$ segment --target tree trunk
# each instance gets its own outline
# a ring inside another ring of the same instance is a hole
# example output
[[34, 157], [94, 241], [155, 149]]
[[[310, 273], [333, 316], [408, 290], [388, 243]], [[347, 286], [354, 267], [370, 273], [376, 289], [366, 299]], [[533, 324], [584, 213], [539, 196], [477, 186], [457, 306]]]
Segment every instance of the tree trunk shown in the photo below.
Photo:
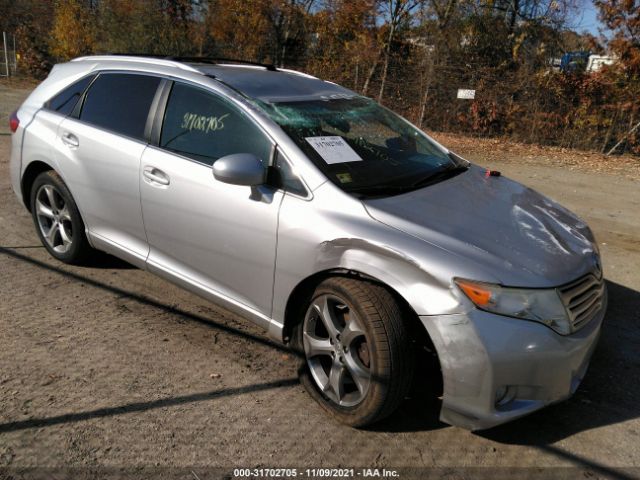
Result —
[[435, 62], [435, 50], [430, 53], [429, 65], [427, 73], [426, 85], [424, 89], [424, 93], [422, 98], [419, 116], [417, 124], [418, 124], [418, 127], [422, 128], [426, 112], [426, 107], [429, 95], [429, 92], [432, 81], [434, 64]]
[[281, 56], [279, 64], [280, 69], [285, 67], [286, 43], [287, 41], [288, 31], [286, 37], [285, 35], [285, 40], [282, 45]]
[[390, 28], [389, 35], [387, 43], [385, 50], [385, 56], [380, 88], [378, 96], [378, 102], [382, 102], [386, 80], [387, 79], [389, 62], [390, 60], [391, 44], [395, 31], [395, 26], [393, 18]]
[[354, 91], [356, 91], [358, 90], [359, 78], [359, 65], [360, 64], [356, 63], [355, 68]]
[[513, 0], [511, 4], [512, 9], [510, 13], [509, 22], [509, 31], [510, 35], [514, 35], [517, 17], [517, 16], [519, 8], [519, 1], [517, 0]]
[[616, 123], [618, 118], [622, 111], [622, 107], [620, 106], [614, 113], [611, 119], [611, 123], [608, 129], [601, 149], [601, 153], [605, 153], [607, 146], [609, 142]]
[[366, 78], [363, 86], [362, 93], [365, 97], [367, 95], [370, 84], [376, 69], [379, 62], [380, 55], [379, 51], [378, 54], [369, 71]]

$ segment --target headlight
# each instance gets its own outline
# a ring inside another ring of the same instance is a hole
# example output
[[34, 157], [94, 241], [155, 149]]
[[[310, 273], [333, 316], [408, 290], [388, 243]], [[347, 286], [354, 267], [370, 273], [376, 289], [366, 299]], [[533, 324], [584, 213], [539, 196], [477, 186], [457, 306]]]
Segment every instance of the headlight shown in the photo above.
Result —
[[456, 278], [454, 280], [458, 286], [465, 294], [478, 308], [494, 313], [538, 322], [548, 326], [557, 332], [564, 335], [571, 333], [571, 325], [564, 306], [558, 294], [556, 289], [531, 289], [509, 288], [498, 285], [479, 282]]

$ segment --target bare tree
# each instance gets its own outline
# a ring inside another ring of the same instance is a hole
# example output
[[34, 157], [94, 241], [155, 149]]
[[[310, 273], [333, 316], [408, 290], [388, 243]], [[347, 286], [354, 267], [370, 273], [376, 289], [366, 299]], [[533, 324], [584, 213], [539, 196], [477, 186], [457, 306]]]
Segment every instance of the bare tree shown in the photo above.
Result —
[[386, 0], [381, 3], [381, 14], [386, 18], [388, 26], [388, 36], [384, 50], [384, 61], [380, 88], [377, 101], [382, 102], [386, 82], [388, 73], [392, 44], [399, 26], [409, 22], [412, 13], [422, 2], [422, 0]]
[[437, 32], [436, 44], [430, 48], [425, 48], [424, 51], [427, 65], [426, 82], [421, 99], [420, 110], [417, 123], [421, 127], [424, 121], [436, 60], [441, 56], [445, 42], [445, 35], [454, 17], [458, 10], [459, 0], [429, 0], [425, 5], [427, 16], [435, 16]]
[[268, 10], [268, 18], [274, 32], [275, 42], [274, 63], [284, 68], [287, 52], [287, 48], [292, 40], [302, 40], [305, 30], [305, 20], [309, 15], [309, 13], [317, 0], [272, 0], [272, 6]]

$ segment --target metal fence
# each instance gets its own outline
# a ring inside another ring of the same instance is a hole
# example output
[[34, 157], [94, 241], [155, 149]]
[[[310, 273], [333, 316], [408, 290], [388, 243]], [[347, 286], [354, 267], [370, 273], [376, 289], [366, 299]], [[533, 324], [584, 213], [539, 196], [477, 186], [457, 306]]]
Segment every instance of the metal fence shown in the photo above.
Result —
[[[487, 137], [503, 137], [526, 143], [541, 144], [608, 152], [640, 154], [640, 82], [636, 79], [630, 79], [592, 72], [580, 74], [566, 74], [548, 67], [514, 70], [492, 68], [479, 63], [466, 62], [462, 63], [443, 58], [436, 62], [416, 62], [397, 56], [392, 59], [388, 67], [381, 101], [385, 105], [425, 129]], [[366, 65], [338, 65], [332, 69], [325, 63], [307, 57], [293, 66], [323, 78], [330, 79], [374, 98], [380, 98], [382, 62], [370, 79], [367, 91], [362, 91], [365, 81], [363, 73], [369, 70]]]
[[16, 49], [16, 39], [14, 34], [10, 34], [6, 32], [2, 32], [2, 43], [0, 49], [0, 76], [5, 77], [16, 75], [18, 62], [18, 55]]

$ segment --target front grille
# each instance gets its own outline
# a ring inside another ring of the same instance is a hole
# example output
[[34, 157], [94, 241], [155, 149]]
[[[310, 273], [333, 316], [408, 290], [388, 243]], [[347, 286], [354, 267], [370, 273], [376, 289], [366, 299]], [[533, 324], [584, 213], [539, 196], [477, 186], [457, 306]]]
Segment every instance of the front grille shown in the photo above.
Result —
[[601, 275], [599, 278], [592, 274], [589, 274], [559, 289], [560, 295], [569, 315], [572, 328], [574, 332], [586, 325], [599, 311], [603, 307], [604, 287], [604, 281]]

